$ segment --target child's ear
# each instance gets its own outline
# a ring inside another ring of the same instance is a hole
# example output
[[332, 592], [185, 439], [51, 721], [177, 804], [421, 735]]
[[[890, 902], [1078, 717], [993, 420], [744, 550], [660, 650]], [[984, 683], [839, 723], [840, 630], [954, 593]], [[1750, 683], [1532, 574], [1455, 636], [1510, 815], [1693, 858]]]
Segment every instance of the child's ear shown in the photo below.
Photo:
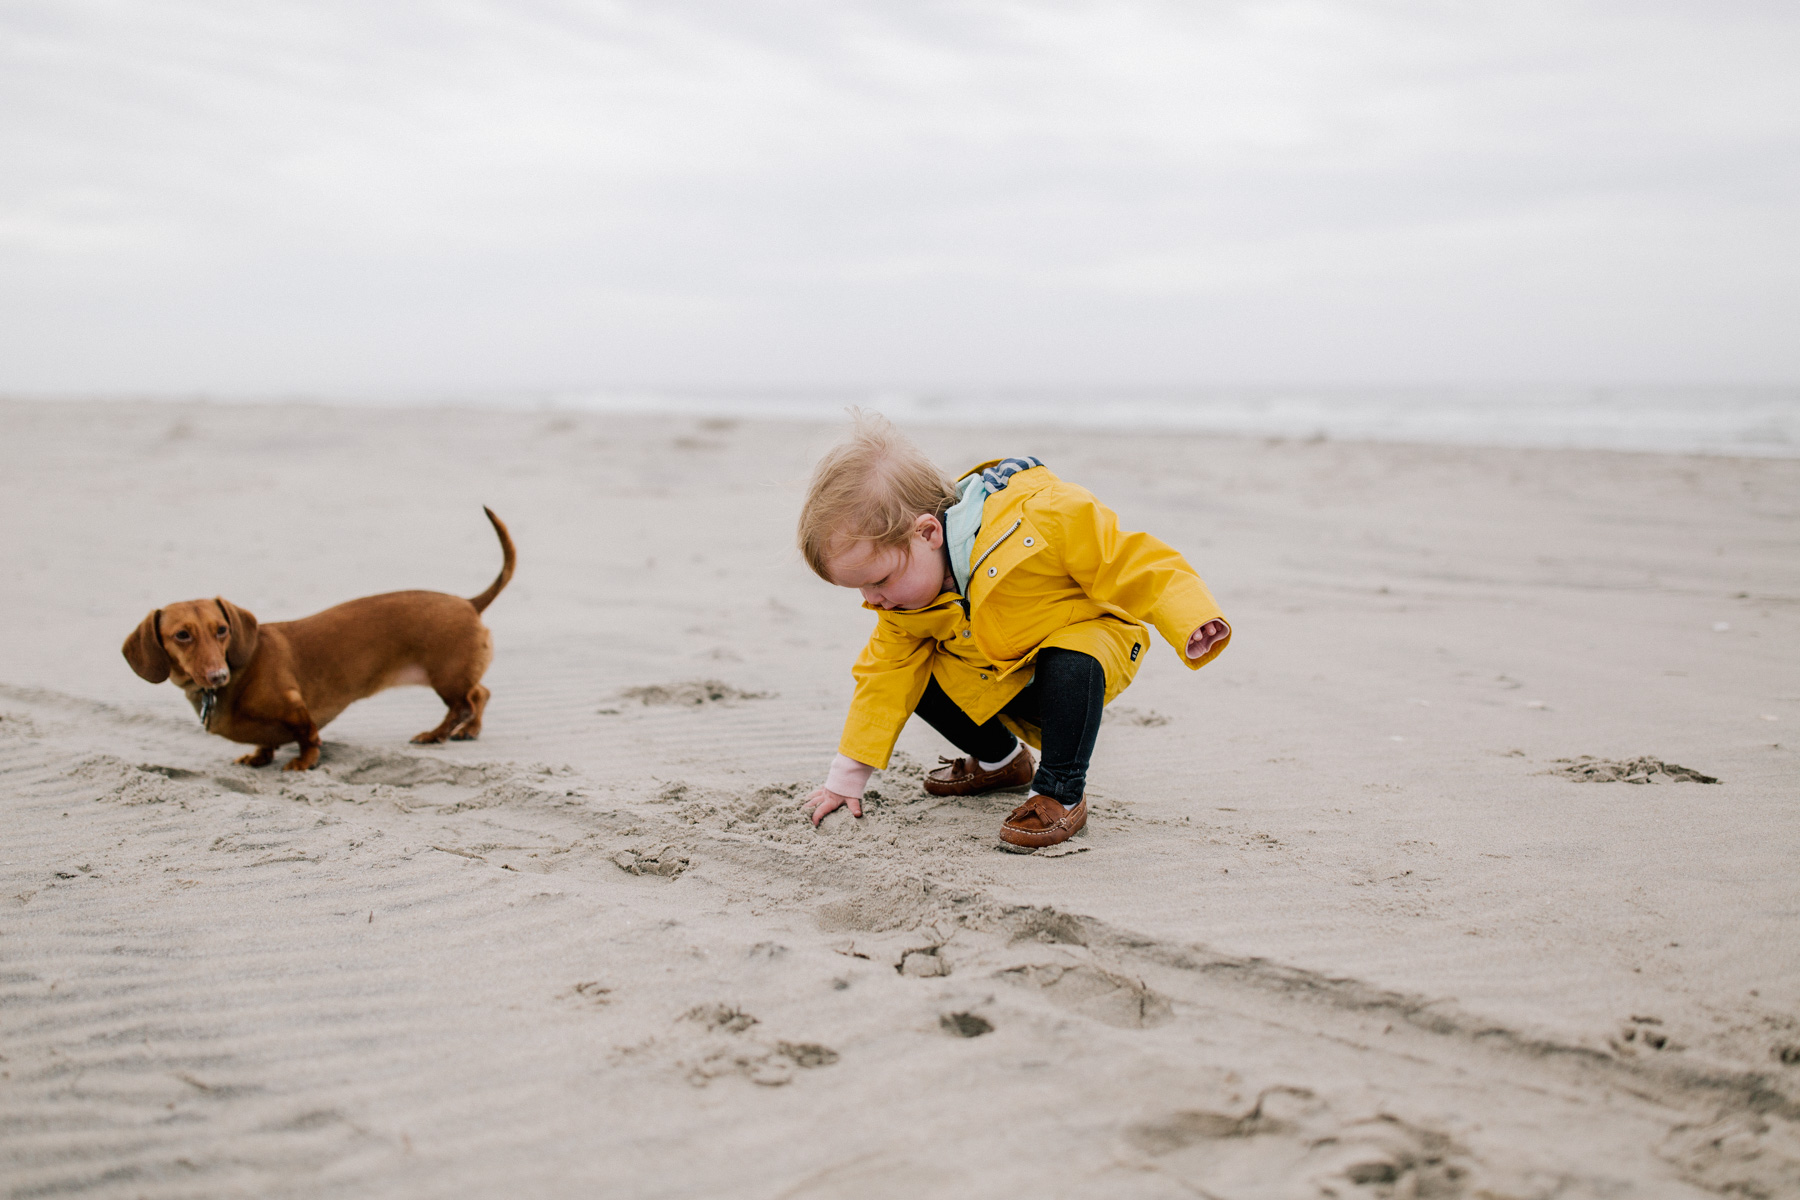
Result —
[[929, 549], [939, 549], [945, 542], [945, 535], [942, 521], [937, 516], [930, 514], [922, 514], [916, 520], [915, 527], [916, 535], [923, 539]]

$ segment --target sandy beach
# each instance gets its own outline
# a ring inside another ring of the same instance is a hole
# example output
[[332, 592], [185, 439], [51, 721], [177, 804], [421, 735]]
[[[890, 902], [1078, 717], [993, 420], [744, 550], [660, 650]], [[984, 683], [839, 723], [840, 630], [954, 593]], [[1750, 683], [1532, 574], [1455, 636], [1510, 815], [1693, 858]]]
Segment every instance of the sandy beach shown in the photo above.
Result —
[[[0, 1195], [121, 1197], [479, 1196], [1575, 1197], [1800, 1196], [1800, 461], [917, 426], [908, 430], [948, 469], [1011, 452], [1034, 454], [1191, 558], [1235, 625], [1228, 653], [1196, 675], [1160, 640], [1100, 736], [1086, 835], [1039, 855], [1000, 853], [994, 832], [1015, 798], [931, 799], [918, 778], [949, 747], [915, 721], [860, 820], [835, 813], [815, 832], [794, 807], [829, 765], [870, 613], [806, 572], [791, 539], [809, 464], [842, 430], [819, 424], [415, 408], [2, 402], [5, 575], [0, 588]], [[326, 729], [322, 766], [304, 775], [233, 765], [242, 749], [203, 733], [177, 689], [133, 676], [118, 645], [150, 608], [220, 594], [271, 622], [388, 589], [479, 592], [500, 564], [483, 503], [505, 518], [519, 547], [518, 577], [485, 615], [497, 646], [483, 738], [439, 748], [408, 745], [443, 709], [423, 688], [363, 701]], [[1670, 763], [1719, 780], [1598, 781], [1586, 759]]]

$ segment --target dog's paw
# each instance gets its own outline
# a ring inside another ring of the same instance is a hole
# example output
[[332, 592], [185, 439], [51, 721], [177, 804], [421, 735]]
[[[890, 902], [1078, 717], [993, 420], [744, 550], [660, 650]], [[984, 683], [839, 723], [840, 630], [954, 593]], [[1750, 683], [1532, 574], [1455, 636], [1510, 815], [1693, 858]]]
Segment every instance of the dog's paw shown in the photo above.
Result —
[[446, 740], [445, 735], [431, 730], [414, 736], [410, 741], [414, 744], [440, 744]]
[[297, 772], [310, 770], [317, 766], [317, 760], [307, 762], [300, 758], [295, 758], [284, 765], [282, 770], [286, 772]]
[[269, 764], [273, 759], [273, 748], [262, 748], [255, 752], [244, 755], [235, 760], [236, 764], [252, 767], [261, 767]]

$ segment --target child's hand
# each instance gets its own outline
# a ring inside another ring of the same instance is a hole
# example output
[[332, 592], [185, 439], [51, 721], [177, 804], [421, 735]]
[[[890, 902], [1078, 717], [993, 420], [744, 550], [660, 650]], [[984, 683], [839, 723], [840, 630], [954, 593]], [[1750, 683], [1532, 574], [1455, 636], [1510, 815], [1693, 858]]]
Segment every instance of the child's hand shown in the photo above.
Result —
[[800, 808], [807, 811], [813, 825], [817, 827], [824, 817], [839, 808], [847, 805], [852, 816], [860, 819], [863, 815], [860, 798], [834, 792], [825, 787], [819, 787], [801, 802]]
[[1218, 642], [1229, 634], [1229, 627], [1224, 621], [1215, 619], [1207, 622], [1194, 632], [1190, 637], [1186, 651], [1187, 659], [1197, 659], [1203, 657]]

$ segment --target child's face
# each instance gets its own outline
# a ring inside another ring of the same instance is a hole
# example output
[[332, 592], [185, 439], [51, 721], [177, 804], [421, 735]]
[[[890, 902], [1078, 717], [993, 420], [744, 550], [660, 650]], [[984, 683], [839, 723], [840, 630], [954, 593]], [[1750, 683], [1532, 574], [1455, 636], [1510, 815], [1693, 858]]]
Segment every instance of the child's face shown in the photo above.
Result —
[[944, 589], [947, 565], [942, 524], [935, 516], [923, 515], [918, 518], [913, 535], [903, 547], [883, 546], [864, 541], [843, 541], [828, 554], [825, 562], [830, 579], [839, 586], [858, 589], [866, 603], [882, 609], [917, 609], [927, 607]]

